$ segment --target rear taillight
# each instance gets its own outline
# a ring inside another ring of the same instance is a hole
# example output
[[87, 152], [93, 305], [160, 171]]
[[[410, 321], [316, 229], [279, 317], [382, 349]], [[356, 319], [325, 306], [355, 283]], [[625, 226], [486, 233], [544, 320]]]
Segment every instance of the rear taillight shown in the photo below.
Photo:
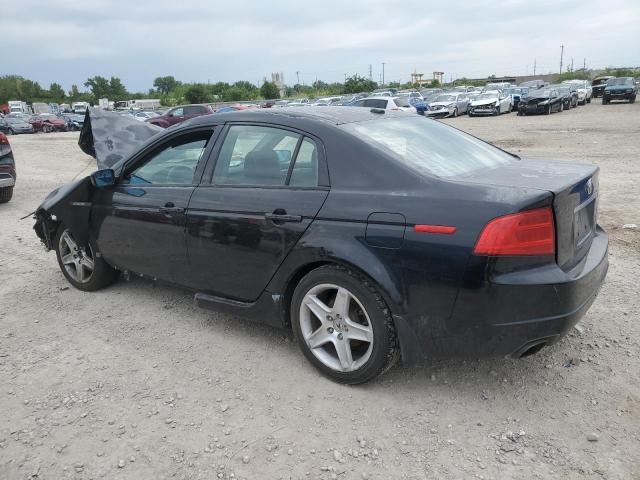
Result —
[[489, 222], [484, 228], [474, 248], [474, 255], [491, 256], [516, 256], [555, 255], [555, 228], [552, 207], [547, 207], [499, 217]]
[[8, 139], [4, 133], [0, 132], [0, 144], [5, 145], [9, 145], [9, 143]]

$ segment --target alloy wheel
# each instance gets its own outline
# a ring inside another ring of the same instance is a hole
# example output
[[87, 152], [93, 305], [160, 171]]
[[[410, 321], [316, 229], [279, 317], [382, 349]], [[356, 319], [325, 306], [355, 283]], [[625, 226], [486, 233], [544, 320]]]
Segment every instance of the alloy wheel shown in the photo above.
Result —
[[78, 246], [77, 242], [73, 238], [69, 230], [67, 228], [60, 237], [59, 246], [60, 257], [63, 265], [67, 273], [75, 282], [82, 283], [86, 283], [90, 281], [94, 270], [94, 260], [93, 253], [90, 246], [86, 249]]
[[324, 365], [335, 371], [344, 372], [349, 372], [357, 370], [367, 363], [371, 356], [374, 342], [373, 325], [362, 303], [346, 288], [332, 284], [319, 284], [308, 291], [301, 302], [299, 316], [301, 334], [307, 346], [314, 356]]

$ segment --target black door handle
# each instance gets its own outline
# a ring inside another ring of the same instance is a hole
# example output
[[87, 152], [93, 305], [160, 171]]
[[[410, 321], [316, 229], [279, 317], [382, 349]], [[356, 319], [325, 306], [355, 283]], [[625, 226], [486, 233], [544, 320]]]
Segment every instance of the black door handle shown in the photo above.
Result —
[[272, 213], [266, 213], [265, 218], [274, 222], [275, 223], [294, 222], [298, 223], [302, 221], [302, 215], [290, 215], [286, 213], [286, 210], [278, 208]]
[[165, 203], [164, 207], [160, 207], [160, 212], [167, 215], [174, 214], [182, 213], [186, 210], [183, 208], [177, 207], [176, 208], [174, 203], [169, 201]]

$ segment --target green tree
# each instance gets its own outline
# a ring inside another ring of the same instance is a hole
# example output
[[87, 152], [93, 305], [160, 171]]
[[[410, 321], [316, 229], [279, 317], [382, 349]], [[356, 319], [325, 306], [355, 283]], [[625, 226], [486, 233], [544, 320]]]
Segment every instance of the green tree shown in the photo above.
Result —
[[276, 84], [272, 82], [269, 82], [265, 80], [263, 84], [260, 89], [261, 96], [265, 99], [276, 99], [280, 98], [280, 93], [278, 88]]
[[373, 81], [366, 78], [360, 76], [357, 74], [348, 78], [344, 85], [344, 93], [351, 93], [370, 92], [377, 88], [377, 83]]
[[96, 76], [88, 79], [84, 82], [84, 86], [90, 89], [95, 102], [96, 101], [101, 98], [108, 98], [111, 92], [111, 88], [110, 83], [108, 79], [101, 76]]
[[184, 94], [184, 96], [189, 103], [197, 104], [198, 103], [208, 103], [213, 101], [214, 97], [212, 93], [210, 87], [208, 90], [207, 85], [203, 84], [191, 84], [187, 89]]
[[155, 78], [153, 85], [157, 90], [159, 92], [163, 95], [167, 95], [177, 87], [181, 82], [177, 81], [173, 76], [166, 76], [160, 77]]
[[49, 96], [52, 102], [59, 103], [63, 103], [65, 98], [65, 92], [61, 85], [57, 83], [51, 83], [49, 90]]
[[127, 100], [130, 95], [120, 79], [116, 77], [111, 77], [109, 81], [109, 91], [107, 96], [110, 100], [117, 101]]

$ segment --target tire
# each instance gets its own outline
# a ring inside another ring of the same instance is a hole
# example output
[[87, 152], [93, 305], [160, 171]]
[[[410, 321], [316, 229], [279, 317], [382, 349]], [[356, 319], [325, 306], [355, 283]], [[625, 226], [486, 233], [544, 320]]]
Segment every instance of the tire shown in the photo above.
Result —
[[495, 110], [493, 115], [495, 116], [499, 116], [501, 113], [500, 106], [497, 106]]
[[[89, 242], [89, 249], [88, 256], [86, 251], [78, 246], [73, 239], [72, 235], [64, 224], [60, 224], [56, 233], [54, 241], [54, 247], [59, 266], [62, 272], [69, 283], [76, 288], [83, 291], [95, 291], [103, 288], [113, 283], [118, 278], [118, 271], [114, 269], [106, 263], [102, 257], [94, 254], [97, 250], [95, 244], [91, 239]], [[93, 267], [91, 272], [88, 271], [87, 259], [91, 260]], [[78, 276], [78, 267], [83, 273]], [[70, 241], [64, 240], [65, 234]], [[76, 248], [74, 252], [73, 247], [74, 244]]]
[[453, 115], [451, 116], [455, 117], [453, 118], [458, 117], [458, 111], [457, 106], [454, 110]]
[[470, 112], [468, 114], [469, 117], [474, 117], [474, 114]]
[[602, 104], [605, 105], [609, 103], [609, 100], [604, 98], [603, 96], [602, 100]]
[[562, 102], [560, 105], [559, 111], [558, 109], [559, 112], [563, 112], [564, 110], [564, 105]]
[[552, 112], [552, 107], [550, 103], [547, 107], [546, 111], [545, 112], [546, 115], [550, 115]]
[[9, 128], [8, 133], [7, 131], [7, 135], [13, 135], [16, 133], [12, 130], [14, 129]]
[[[337, 265], [326, 265], [311, 271], [297, 285], [291, 300], [291, 322], [295, 336], [304, 355], [319, 371], [336, 382], [353, 385], [369, 381], [382, 374], [392, 367], [399, 357], [399, 349], [391, 313], [379, 291], [370, 280], [351, 270]], [[336, 307], [335, 300], [340, 295], [343, 300], [344, 308]], [[310, 303], [324, 319], [311, 312]], [[360, 339], [348, 338], [355, 335]], [[309, 344], [313, 342], [317, 344], [313, 347]], [[350, 318], [345, 321], [345, 314]], [[342, 317], [338, 312], [343, 311]]]
[[6, 203], [10, 201], [12, 197], [14, 187], [12, 186], [13, 187], [8, 187], [0, 188], [0, 203]]
[[630, 97], [629, 102], [630, 103], [632, 104], [635, 103], [636, 98], [635, 94], [634, 96]]
[[591, 103], [591, 97], [589, 97], [586, 101], [586, 103]]

